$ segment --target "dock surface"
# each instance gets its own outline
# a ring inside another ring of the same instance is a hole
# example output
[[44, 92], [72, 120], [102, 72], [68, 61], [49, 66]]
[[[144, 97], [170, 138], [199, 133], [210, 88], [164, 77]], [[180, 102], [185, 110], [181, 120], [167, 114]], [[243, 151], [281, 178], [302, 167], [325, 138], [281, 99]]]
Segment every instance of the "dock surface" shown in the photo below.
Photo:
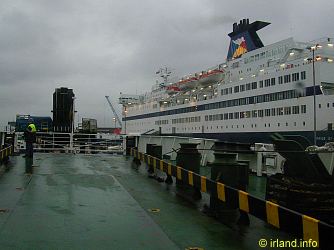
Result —
[[258, 242], [261, 238], [269, 238], [289, 239], [290, 237], [260, 221], [252, 217], [250, 227], [241, 226], [231, 228], [200, 212], [199, 207], [176, 194], [174, 185], [170, 186], [148, 178], [144, 165], [137, 167], [132, 163], [132, 157], [103, 155], [35, 154], [33, 174], [28, 176], [25, 172], [25, 159], [21, 156], [12, 157], [9, 171], [0, 177], [0, 229], [0, 243], [1, 249], [185, 249], [189, 247], [199, 247], [205, 249], [259, 249]]

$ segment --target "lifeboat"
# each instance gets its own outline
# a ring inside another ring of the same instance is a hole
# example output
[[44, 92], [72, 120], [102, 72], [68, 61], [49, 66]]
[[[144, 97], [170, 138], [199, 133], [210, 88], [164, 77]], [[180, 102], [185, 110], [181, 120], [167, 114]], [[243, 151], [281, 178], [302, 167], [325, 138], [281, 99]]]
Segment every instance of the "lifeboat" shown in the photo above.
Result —
[[175, 84], [167, 86], [166, 90], [169, 95], [171, 95], [179, 92], [182, 90], [176, 85]]
[[177, 83], [176, 83], [179, 88], [183, 91], [185, 91], [195, 88], [198, 84], [198, 78], [195, 76], [191, 76], [193, 77], [187, 77], [186, 79], [182, 79]]
[[224, 76], [224, 71], [221, 69], [213, 69], [215, 70], [204, 71], [198, 74], [193, 75], [195, 76], [190, 76], [186, 78], [182, 78], [179, 82], [173, 84], [167, 87], [167, 93], [169, 94], [173, 94], [180, 91], [187, 91], [193, 89], [197, 87], [205, 87], [216, 83], [222, 80]]
[[201, 87], [205, 87], [209, 85], [214, 84], [222, 80], [224, 76], [224, 71], [221, 69], [213, 69], [215, 70], [210, 70], [206, 72], [203, 72], [199, 75], [198, 80], [199, 84]]

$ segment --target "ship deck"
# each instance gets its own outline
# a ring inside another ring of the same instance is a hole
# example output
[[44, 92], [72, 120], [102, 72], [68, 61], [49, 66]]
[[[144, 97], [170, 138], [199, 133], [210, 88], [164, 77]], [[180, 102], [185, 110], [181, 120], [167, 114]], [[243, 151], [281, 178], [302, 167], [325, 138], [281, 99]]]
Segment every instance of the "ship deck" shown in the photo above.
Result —
[[[185, 249], [191, 247], [196, 247], [206, 249], [259, 249], [258, 242], [261, 238], [285, 240], [293, 238], [252, 216], [250, 226], [227, 225], [219, 222], [200, 211], [204, 203], [209, 200], [205, 195], [200, 203], [194, 203], [176, 194], [174, 185], [167, 185], [148, 178], [144, 163], [139, 168], [132, 163], [132, 157], [105, 155], [88, 155], [42, 154], [35, 154], [33, 174], [28, 176], [25, 172], [25, 158], [18, 156], [11, 157], [10, 170], [0, 177], [0, 243], [1, 249]], [[264, 189], [263, 178], [251, 178], [251, 186], [249, 191], [261, 195]]]

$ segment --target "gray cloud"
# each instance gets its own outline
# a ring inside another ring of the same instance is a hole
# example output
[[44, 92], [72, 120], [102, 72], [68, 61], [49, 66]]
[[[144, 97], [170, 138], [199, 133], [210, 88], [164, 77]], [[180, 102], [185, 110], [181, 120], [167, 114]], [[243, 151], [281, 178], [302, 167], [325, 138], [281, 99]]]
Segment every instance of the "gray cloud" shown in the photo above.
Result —
[[141, 93], [149, 90], [156, 80], [155, 71], [162, 66], [168, 66], [174, 69], [175, 74], [181, 76], [213, 66], [224, 61], [229, 43], [227, 35], [231, 30], [233, 22], [243, 18], [268, 21], [273, 24], [259, 32], [265, 44], [272, 43], [293, 35], [299, 40], [306, 41], [325, 36], [333, 36], [330, 19], [334, 8], [334, 3], [323, 0], [314, 2], [305, 0], [286, 1], [266, 1], [262, 0], [246, 1], [192, 0], [179, 1], [173, 0], [167, 1], [145, 0], [141, 1], [127, 0], [120, 1], [112, 0], [91, 1], [87, 0], [60, 0], [56, 1], [34, 0], [1, 0], [0, 8], [0, 129], [9, 120], [13, 120], [17, 114], [51, 115], [52, 103], [52, 93], [56, 87], [65, 86], [73, 88], [77, 98], [77, 108], [80, 117], [93, 117], [98, 119], [100, 125], [111, 125], [111, 113], [103, 96], [110, 95], [115, 102], [120, 92], [127, 93]]

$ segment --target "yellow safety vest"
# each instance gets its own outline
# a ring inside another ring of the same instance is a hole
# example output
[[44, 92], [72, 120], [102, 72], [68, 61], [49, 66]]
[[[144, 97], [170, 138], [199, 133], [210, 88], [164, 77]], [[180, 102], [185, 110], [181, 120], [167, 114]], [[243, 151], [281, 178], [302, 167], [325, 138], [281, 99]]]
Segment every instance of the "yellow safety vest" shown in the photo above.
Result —
[[35, 125], [33, 124], [29, 124], [28, 127], [29, 128], [31, 129], [31, 132], [35, 133], [37, 131]]

